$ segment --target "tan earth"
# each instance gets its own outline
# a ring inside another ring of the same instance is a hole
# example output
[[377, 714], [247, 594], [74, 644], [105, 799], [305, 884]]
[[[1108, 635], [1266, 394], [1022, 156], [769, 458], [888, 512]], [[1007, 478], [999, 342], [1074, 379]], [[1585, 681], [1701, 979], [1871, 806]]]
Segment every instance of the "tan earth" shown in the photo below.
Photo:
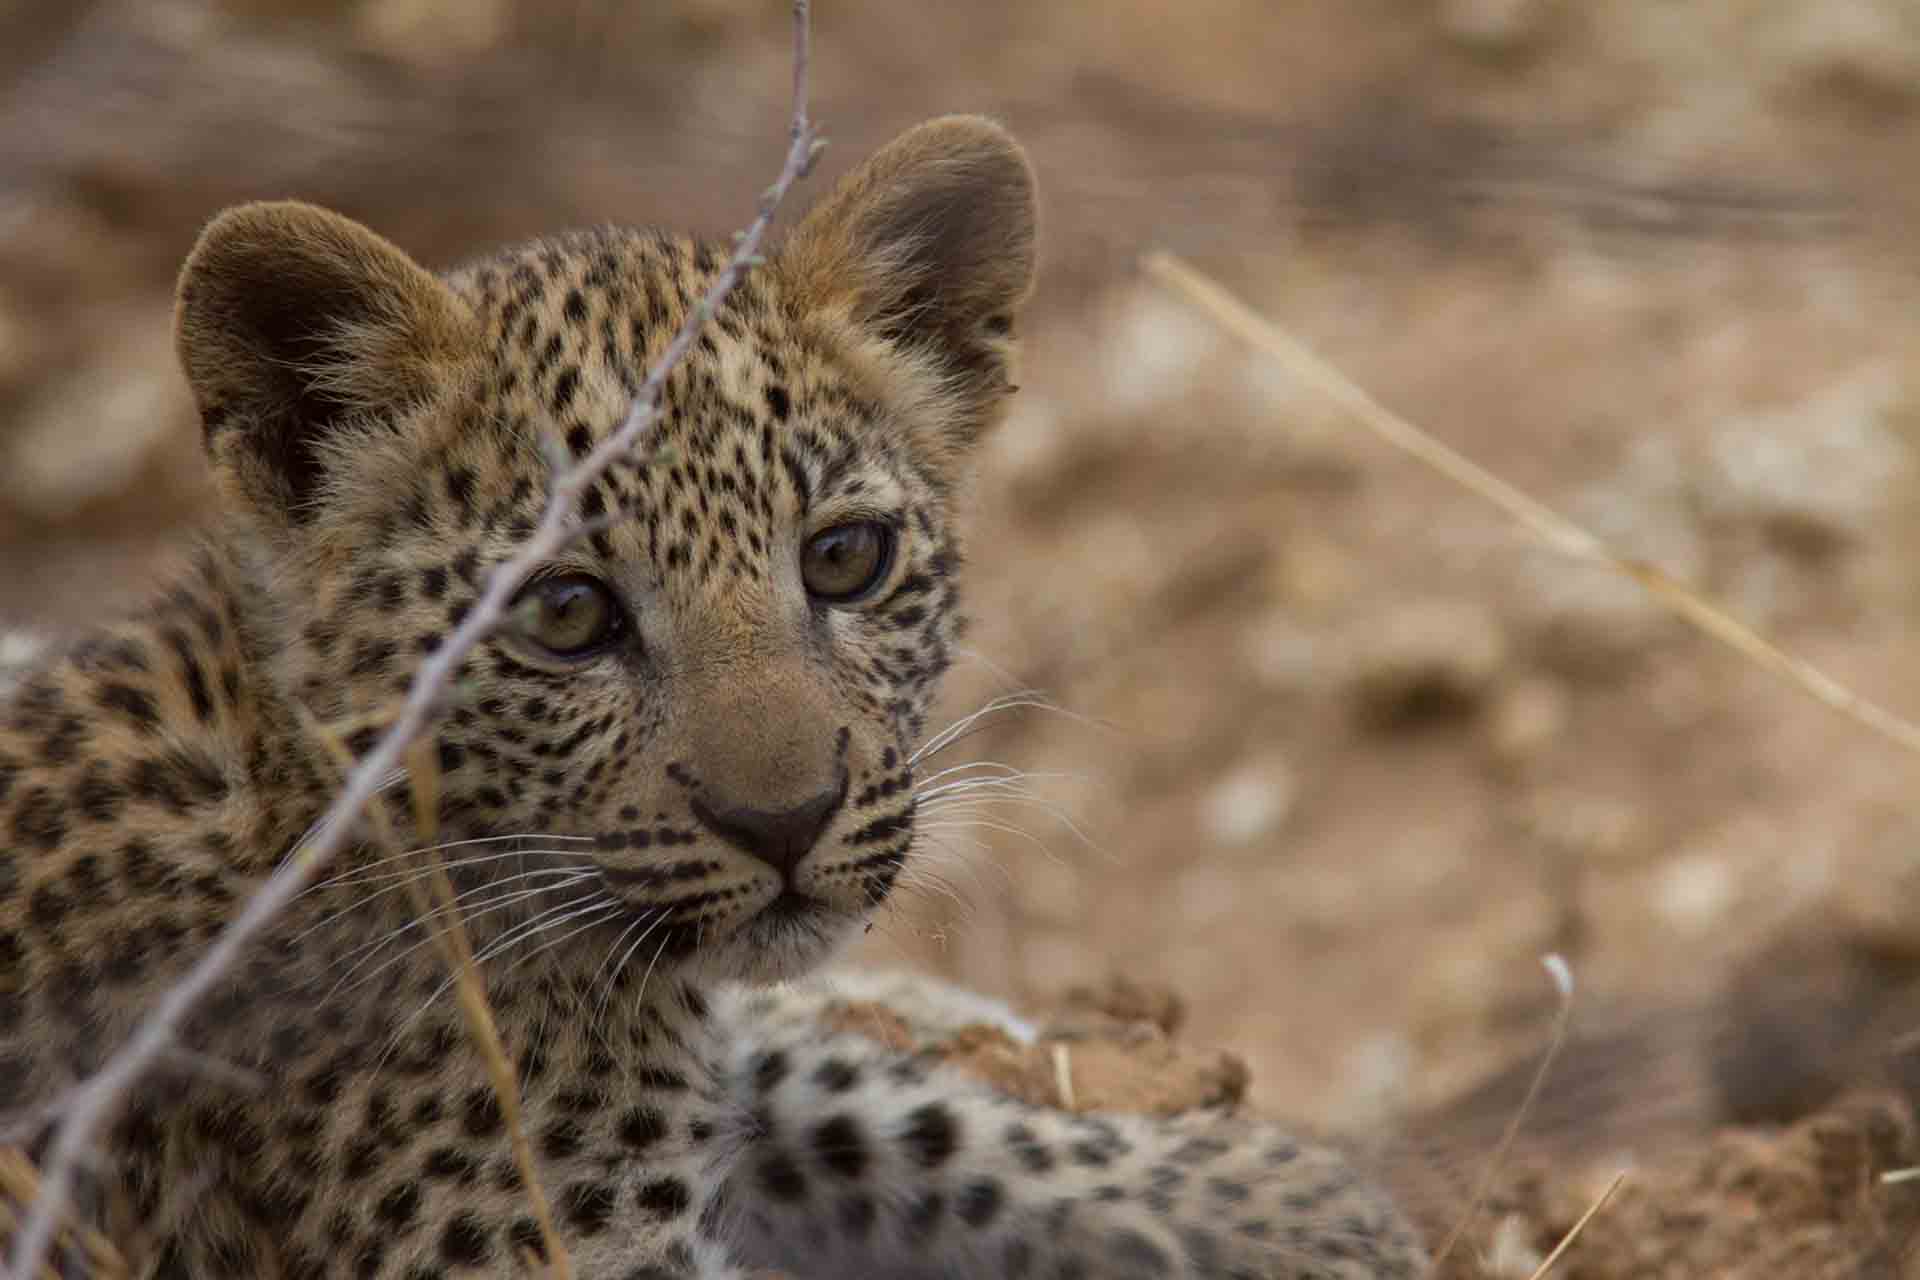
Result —
[[[1038, 689], [939, 757], [1007, 764], [976, 824], [933, 832], [944, 882], [876, 931], [873, 950], [1042, 1007], [1120, 976], [1179, 994], [1181, 1029], [1144, 1009], [1068, 1044], [1076, 1097], [1247, 1104], [1362, 1144], [1445, 1232], [1458, 1221], [1551, 1033], [1558, 1002], [1539, 957], [1559, 952], [1576, 976], [1574, 1031], [1454, 1265], [1524, 1278], [1623, 1164], [1629, 1179], [1557, 1266], [1556, 1277], [1913, 1275], [1920, 1182], [1880, 1176], [1920, 1162], [1905, 1094], [1855, 1091], [1903, 1081], [1920, 946], [1920, 760], [1669, 618], [1630, 583], [1556, 557], [1477, 500], [1389, 449], [1140, 274], [1141, 254], [1170, 248], [1218, 277], [1397, 411], [1606, 538], [1702, 589], [1852, 689], [1920, 717], [1920, 477], [1920, 270], [1920, 19], [1904, 0], [1679, 5], [1667, 0], [980, 1], [965, 7], [820, 0], [813, 73], [830, 174], [909, 121], [954, 109], [996, 112], [1031, 145], [1047, 193], [1046, 271], [1016, 416], [989, 450], [972, 578], [977, 629], [949, 706], [960, 718], [999, 694]], [[0, 8], [0, 664], [146, 580], [205, 497], [193, 426], [168, 344], [170, 278], [202, 220], [232, 200], [293, 194], [342, 208], [435, 262], [563, 223], [658, 220], [726, 233], [777, 167], [788, 83], [786, 5], [730, 0], [635, 6], [519, 0], [83, 0]], [[1010, 1087], [1057, 1089], [1056, 1066], [984, 1037], [954, 1049]]]

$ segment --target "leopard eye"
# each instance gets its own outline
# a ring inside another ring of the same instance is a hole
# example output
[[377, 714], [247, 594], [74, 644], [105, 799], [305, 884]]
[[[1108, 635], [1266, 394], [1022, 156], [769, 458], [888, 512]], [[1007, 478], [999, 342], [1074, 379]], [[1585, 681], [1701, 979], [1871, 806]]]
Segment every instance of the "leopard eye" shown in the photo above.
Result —
[[555, 656], [569, 658], [587, 656], [603, 648], [622, 632], [625, 620], [608, 586], [584, 574], [565, 574], [538, 580], [523, 588], [510, 611], [516, 635]]
[[893, 560], [895, 533], [889, 525], [878, 521], [859, 521], [834, 526], [813, 535], [802, 550], [801, 573], [808, 592], [818, 601], [837, 604], [853, 603], [877, 588], [885, 578]]

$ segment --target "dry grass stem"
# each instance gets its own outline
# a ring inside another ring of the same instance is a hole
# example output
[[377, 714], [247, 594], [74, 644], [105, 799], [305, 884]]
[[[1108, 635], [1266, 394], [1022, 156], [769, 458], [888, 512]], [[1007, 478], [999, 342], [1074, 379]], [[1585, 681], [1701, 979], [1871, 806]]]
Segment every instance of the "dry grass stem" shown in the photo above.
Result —
[[[415, 831], [421, 858], [429, 863], [426, 874], [406, 880], [407, 892], [420, 919], [432, 922], [432, 937], [455, 980], [457, 1001], [468, 1031], [488, 1071], [490, 1085], [499, 1103], [510, 1143], [547, 1255], [551, 1280], [572, 1280], [571, 1260], [553, 1224], [550, 1202], [539, 1179], [521, 1112], [517, 1074], [505, 1052], [449, 878], [436, 848], [440, 773], [432, 742], [422, 739], [408, 749], [408, 775]], [[344, 775], [353, 766], [353, 757], [340, 730], [319, 724], [301, 708], [302, 724]], [[404, 857], [406, 853], [381, 805], [370, 806], [366, 816], [383, 856]]]
[[1568, 1035], [1573, 1007], [1574, 984], [1571, 972], [1564, 959], [1556, 954], [1549, 954], [1541, 960], [1557, 990], [1559, 1004], [1549, 1044], [1522, 1100], [1509, 1121], [1500, 1141], [1477, 1182], [1466, 1210], [1435, 1254], [1429, 1273], [1435, 1276], [1481, 1212], [1498, 1172], [1504, 1167], [1521, 1127], [1532, 1110]]
[[1070, 1052], [1067, 1044], [1057, 1043], [1053, 1046], [1051, 1055], [1056, 1087], [1062, 1109], [1068, 1112], [1078, 1112], [1073, 1079]]
[[1574, 559], [1604, 565], [1636, 581], [1674, 615], [1805, 691], [1823, 704], [1910, 751], [1920, 753], [1920, 725], [1857, 694], [1812, 665], [1780, 648], [1719, 606], [1655, 566], [1614, 552], [1599, 538], [1468, 459], [1387, 408], [1291, 336], [1247, 306], [1217, 282], [1170, 253], [1154, 253], [1145, 260], [1145, 269], [1152, 278], [1188, 299], [1223, 328], [1281, 364], [1296, 377], [1348, 411], [1377, 436], [1502, 510], [1550, 547]]
[[417, 739], [443, 710], [456, 672], [469, 653], [505, 621], [513, 598], [527, 576], [582, 533], [578, 501], [616, 460], [632, 456], [659, 417], [666, 379], [746, 273], [761, 262], [760, 251], [775, 214], [791, 187], [811, 171], [821, 145], [808, 110], [809, 0], [792, 0], [794, 51], [789, 144], [780, 173], [762, 195], [754, 220], [737, 237], [732, 255], [648, 373], [623, 424], [576, 465], [562, 462], [554, 471], [547, 506], [537, 527], [515, 554], [492, 570], [476, 603], [440, 647], [420, 664], [395, 721], [352, 771], [342, 789], [310, 834], [260, 887], [202, 956], [163, 994], [126, 1043], [66, 1097], [42, 1178], [41, 1193], [15, 1243], [5, 1272], [16, 1278], [36, 1275], [68, 1203], [77, 1162], [135, 1086], [177, 1041], [179, 1028], [202, 999], [233, 971], [249, 946], [348, 841], [359, 818]]
[[[13, 1205], [25, 1206], [37, 1203], [42, 1193], [42, 1182], [36, 1169], [24, 1152], [14, 1147], [0, 1148], [0, 1236], [15, 1225]], [[90, 1226], [81, 1226], [78, 1230], [68, 1227], [67, 1234], [87, 1261], [90, 1275], [103, 1280], [130, 1280], [132, 1272], [120, 1250], [98, 1230]], [[58, 1280], [62, 1272], [44, 1262], [35, 1273], [39, 1280]]]
[[551, 1203], [541, 1183], [521, 1111], [516, 1069], [507, 1055], [487, 996], [464, 920], [436, 843], [440, 777], [437, 757], [430, 742], [421, 739], [412, 746], [408, 760], [417, 837], [431, 868], [426, 880], [409, 880], [409, 890], [423, 919], [438, 919], [434, 937], [455, 980], [457, 998], [468, 1032], [481, 1055], [500, 1106], [515, 1159], [549, 1260], [547, 1270], [553, 1280], [573, 1280], [572, 1263], [552, 1219]]
[[1543, 1280], [1585, 1228], [1604, 1208], [1627, 1178], [1627, 1170], [1617, 1172], [1598, 1198], [1583, 1214], [1530, 1276], [1528, 1280]]

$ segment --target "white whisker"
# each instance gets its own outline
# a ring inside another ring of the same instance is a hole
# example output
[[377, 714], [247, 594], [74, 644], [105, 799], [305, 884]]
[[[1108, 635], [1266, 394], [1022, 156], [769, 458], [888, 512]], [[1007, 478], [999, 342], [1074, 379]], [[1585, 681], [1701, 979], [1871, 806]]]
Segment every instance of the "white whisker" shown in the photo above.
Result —
[[[417, 915], [372, 942], [362, 944], [348, 951], [347, 956], [356, 955], [395, 939], [444, 913], [481, 895], [491, 894], [521, 882], [549, 879], [561, 882], [546, 888], [561, 888], [577, 880], [591, 877], [595, 872], [586, 868], [537, 868], [489, 881], [456, 895], [449, 904], [442, 904], [423, 914]], [[334, 914], [297, 936], [301, 937], [388, 892], [391, 888], [365, 898]], [[473, 904], [477, 906], [490, 906], [510, 900], [508, 895]], [[515, 896], [523, 891], [515, 890], [510, 893]]]
[[574, 913], [548, 923], [540, 932], [546, 932], [585, 915], [592, 916], [586, 922], [559, 936], [515, 960], [508, 967], [509, 972], [602, 922], [610, 915], [625, 910], [625, 905], [602, 894], [601, 901], [582, 908]]
[[[671, 937], [670, 933], [663, 936], [643, 976], [636, 999], [636, 1005], [644, 1000], [644, 994], [653, 972]], [[696, 951], [703, 940], [703, 923], [696, 931]]]
[[[430, 866], [397, 875], [399, 882], [378, 890], [332, 912], [295, 936], [296, 941], [389, 894], [408, 887], [431, 875], [434, 869]], [[458, 902], [477, 893], [522, 879], [543, 876], [581, 876], [594, 874], [591, 866], [576, 865], [563, 867], [540, 868], [519, 872], [504, 878], [494, 879], [466, 891], [453, 900]], [[446, 865], [448, 871], [508, 858], [517, 858], [525, 855], [512, 853], [465, 860]]]
[[[462, 912], [463, 922], [480, 919], [525, 901], [563, 890], [592, 877], [592, 873], [573, 873], [573, 878], [559, 883], [517, 890], [479, 904], [482, 910]], [[450, 911], [462, 911], [457, 901], [436, 909], [390, 932], [373, 944], [363, 945], [362, 952], [372, 946], [372, 952], [354, 964], [335, 984], [328, 994], [327, 999], [343, 990], [356, 972], [377, 957], [381, 949], [413, 930]], [[434, 941], [434, 937], [430, 935], [387, 958], [351, 986], [358, 987], [378, 976], [381, 972]]]
[[306, 893], [354, 880], [373, 868], [437, 852], [476, 845], [509, 841], [534, 843], [548, 841], [593, 844], [593, 838], [545, 834], [509, 834], [455, 840], [408, 850], [367, 862], [357, 864], [326, 880], [317, 882], [302, 892]]
[[[398, 1045], [408, 1029], [461, 980], [457, 970], [443, 980], [416, 1009], [403, 1020], [390, 1039], [375, 1069], [376, 1073]], [[617, 909], [620, 905], [596, 891], [588, 896], [588, 905], [581, 907], [579, 898], [565, 906], [575, 909], [554, 921], [529, 929], [525, 927], [514, 930], [509, 936], [516, 942], [590, 912], [606, 912]], [[485, 960], [499, 953], [505, 938], [473, 958], [476, 971]], [[557, 944], [550, 943], [517, 961], [510, 969]], [[569, 937], [582, 930], [577, 929], [564, 936]], [[591, 927], [595, 920], [580, 928]]]
[[961, 717], [927, 740], [909, 756], [908, 764], [913, 765], [944, 751], [976, 729], [983, 721], [1012, 710], [1023, 709], [1058, 709], [1038, 691], [1025, 690], [995, 697], [974, 711]]

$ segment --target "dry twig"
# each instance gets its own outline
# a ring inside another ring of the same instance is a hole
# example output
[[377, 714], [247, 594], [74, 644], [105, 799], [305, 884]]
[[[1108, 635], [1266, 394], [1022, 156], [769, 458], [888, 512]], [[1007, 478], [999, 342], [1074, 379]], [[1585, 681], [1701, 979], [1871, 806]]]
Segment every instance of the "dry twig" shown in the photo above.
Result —
[[1522, 1100], [1509, 1121], [1501, 1139], [1475, 1187], [1467, 1209], [1434, 1256], [1428, 1274], [1435, 1275], [1467, 1232], [1483, 1207], [1495, 1177], [1504, 1165], [1520, 1130], [1536, 1101], [1567, 1038], [1573, 1006], [1574, 985], [1571, 973], [1563, 957], [1549, 953], [1542, 962], [1555, 986], [1560, 1002], [1549, 1044]]
[[[16, 1147], [0, 1147], [0, 1232], [13, 1225], [14, 1205], [34, 1204], [40, 1196], [40, 1181], [37, 1170], [25, 1153]], [[83, 1223], [76, 1229], [70, 1226], [67, 1233], [70, 1241], [86, 1259], [92, 1274], [102, 1280], [127, 1280], [133, 1274], [121, 1251], [97, 1229]], [[39, 1270], [40, 1280], [56, 1280], [59, 1274], [52, 1266], [43, 1264]]]
[[1291, 373], [1345, 409], [1376, 435], [1502, 510], [1548, 546], [1576, 560], [1604, 565], [1634, 580], [1675, 615], [1796, 686], [1825, 705], [1908, 750], [1920, 753], [1920, 725], [1858, 694], [1804, 660], [1785, 651], [1717, 605], [1652, 564], [1616, 553], [1598, 538], [1395, 414], [1295, 339], [1237, 299], [1225, 287], [1169, 253], [1149, 255], [1144, 267], [1157, 281], [1186, 297], [1222, 327], [1287, 368]]
[[[426, 875], [406, 880], [409, 895], [422, 921], [432, 921], [433, 938], [455, 979], [459, 1006], [488, 1074], [545, 1250], [552, 1280], [572, 1280], [571, 1259], [553, 1224], [550, 1201], [541, 1182], [522, 1118], [517, 1074], [505, 1052], [452, 887], [436, 844], [440, 776], [438, 761], [430, 742], [420, 739], [409, 748], [408, 759], [413, 815], [420, 856], [430, 864]], [[319, 723], [300, 707], [301, 723], [322, 747], [344, 777], [354, 765], [341, 731]], [[406, 854], [383, 808], [374, 804], [366, 812], [382, 854], [402, 859]]]
[[419, 667], [395, 721], [349, 775], [344, 787], [310, 834], [259, 889], [201, 958], [165, 993], [125, 1044], [95, 1073], [67, 1096], [33, 1208], [8, 1259], [7, 1275], [17, 1278], [36, 1275], [68, 1201], [76, 1166], [98, 1131], [148, 1071], [174, 1046], [185, 1018], [235, 967], [257, 935], [285, 909], [348, 840], [356, 822], [412, 744], [440, 712], [457, 668], [469, 653], [506, 620], [513, 596], [529, 574], [584, 532], [577, 512], [580, 498], [616, 460], [630, 456], [658, 419], [666, 379], [744, 275], [761, 261], [760, 249], [776, 212], [791, 187], [809, 173], [822, 146], [808, 111], [809, 0], [793, 0], [794, 51], [789, 144], [781, 171], [762, 196], [755, 218], [737, 237], [734, 252], [647, 375], [623, 424], [579, 463], [556, 467], [542, 520], [517, 553], [493, 569], [482, 593], [459, 626]]
[[437, 843], [439, 765], [430, 743], [423, 740], [412, 745], [410, 767], [416, 836], [432, 866], [426, 885], [416, 878], [407, 883], [421, 919], [440, 919], [435, 935], [446, 963], [457, 979], [457, 999], [468, 1029], [488, 1071], [490, 1083], [499, 1102], [515, 1161], [541, 1234], [551, 1280], [572, 1280], [573, 1271], [570, 1258], [554, 1224], [550, 1201], [541, 1182], [521, 1111], [517, 1072], [508, 1057], [487, 997], [469, 936]]
[[1600, 1213], [1627, 1178], [1627, 1170], [1617, 1172], [1596, 1200], [1573, 1225], [1532, 1274], [1528, 1280], [1543, 1280], [1574, 1241], [1583, 1231], [1592, 1219]]

